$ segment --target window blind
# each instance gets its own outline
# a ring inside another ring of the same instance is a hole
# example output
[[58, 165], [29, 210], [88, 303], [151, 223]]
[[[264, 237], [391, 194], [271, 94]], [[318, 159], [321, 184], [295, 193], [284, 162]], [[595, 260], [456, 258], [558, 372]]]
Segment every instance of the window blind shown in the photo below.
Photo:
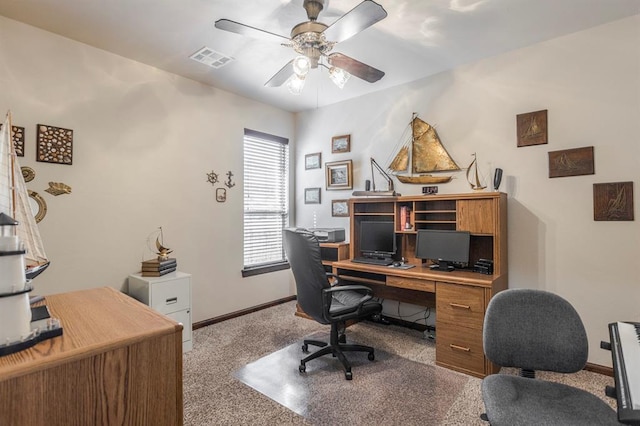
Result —
[[289, 182], [288, 175], [289, 164], [288, 145], [287, 139], [250, 130], [245, 128], [244, 144], [244, 270], [286, 262], [283, 243], [283, 228], [288, 225], [289, 214], [288, 207]]

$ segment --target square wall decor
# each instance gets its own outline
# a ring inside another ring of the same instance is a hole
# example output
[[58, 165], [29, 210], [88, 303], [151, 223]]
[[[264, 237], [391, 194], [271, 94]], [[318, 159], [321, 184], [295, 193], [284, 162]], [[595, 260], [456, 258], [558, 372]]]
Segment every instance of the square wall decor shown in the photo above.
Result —
[[37, 149], [36, 160], [40, 162], [45, 162], [72, 165], [73, 143], [73, 130], [56, 127], [42, 124], [37, 124]]
[[521, 147], [544, 144], [548, 144], [547, 121], [547, 110], [541, 110], [517, 115], [517, 146]]
[[[16, 126], [12, 126], [11, 135], [16, 155], [22, 157], [24, 156], [24, 151], [25, 131], [24, 127]], [[0, 124], [0, 129], [2, 128], [2, 124]]]
[[594, 146], [586, 147], [549, 152], [549, 178], [573, 176], [594, 174]]
[[633, 190], [633, 182], [617, 182], [615, 183], [607, 183], [593, 184], [594, 221], [634, 221]]

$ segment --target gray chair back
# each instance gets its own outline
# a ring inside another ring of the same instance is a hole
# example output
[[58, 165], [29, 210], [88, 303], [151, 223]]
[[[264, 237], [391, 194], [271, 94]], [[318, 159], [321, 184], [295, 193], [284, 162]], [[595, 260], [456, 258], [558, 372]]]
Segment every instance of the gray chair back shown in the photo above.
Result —
[[485, 354], [491, 361], [500, 366], [521, 368], [528, 370], [551, 371], [566, 373], [577, 372], [585, 366], [588, 356], [588, 340], [584, 326], [577, 312], [568, 301], [557, 295], [546, 291], [530, 289], [509, 289], [499, 293], [491, 299], [487, 309], [483, 331], [483, 341]]
[[[305, 313], [321, 324], [330, 324], [324, 316], [323, 303], [331, 304], [331, 295], [325, 296], [322, 290], [330, 286], [321, 258], [321, 253], [318, 241], [314, 234], [304, 229], [284, 229], [284, 245], [287, 258], [292, 270], [296, 284], [298, 304]], [[323, 297], [329, 298], [323, 301]]]

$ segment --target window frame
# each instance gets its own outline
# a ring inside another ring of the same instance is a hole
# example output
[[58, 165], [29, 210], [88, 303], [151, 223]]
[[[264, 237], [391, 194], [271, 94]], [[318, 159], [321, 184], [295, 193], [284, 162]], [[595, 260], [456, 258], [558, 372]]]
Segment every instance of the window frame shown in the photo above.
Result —
[[243, 139], [243, 171], [245, 179], [243, 179], [244, 184], [243, 189], [243, 263], [242, 276], [246, 277], [258, 275], [291, 268], [290, 267], [284, 252], [284, 241], [281, 239], [282, 249], [282, 259], [271, 261], [246, 265], [247, 235], [246, 226], [247, 222], [246, 217], [248, 213], [246, 209], [247, 205], [247, 181], [246, 177], [247, 169], [246, 160], [247, 138], [256, 139], [268, 142], [277, 143], [281, 144], [284, 148], [284, 155], [285, 155], [283, 168], [284, 174], [281, 184], [281, 189], [285, 198], [282, 204], [284, 209], [281, 214], [282, 216], [282, 230], [289, 225], [291, 218], [290, 169], [289, 165], [291, 156], [289, 150], [290, 146], [287, 138], [245, 128]]

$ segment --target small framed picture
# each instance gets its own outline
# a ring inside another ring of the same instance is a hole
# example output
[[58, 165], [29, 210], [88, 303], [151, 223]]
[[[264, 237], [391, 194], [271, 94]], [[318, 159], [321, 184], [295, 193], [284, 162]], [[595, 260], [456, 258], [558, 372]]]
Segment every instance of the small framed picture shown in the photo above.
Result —
[[339, 136], [332, 137], [331, 150], [332, 153], [345, 153], [350, 152], [350, 135], [343, 135]]
[[352, 160], [348, 160], [344, 161], [326, 163], [326, 189], [331, 190], [352, 189]]
[[305, 170], [316, 169], [321, 168], [321, 154], [319, 151], [318, 153], [314, 153], [305, 155]]
[[305, 204], [320, 204], [321, 200], [321, 188], [317, 187], [319, 188], [305, 188], [304, 199]]
[[349, 217], [348, 200], [344, 199], [341, 199], [339, 200], [332, 200], [332, 216], [337, 217]]

